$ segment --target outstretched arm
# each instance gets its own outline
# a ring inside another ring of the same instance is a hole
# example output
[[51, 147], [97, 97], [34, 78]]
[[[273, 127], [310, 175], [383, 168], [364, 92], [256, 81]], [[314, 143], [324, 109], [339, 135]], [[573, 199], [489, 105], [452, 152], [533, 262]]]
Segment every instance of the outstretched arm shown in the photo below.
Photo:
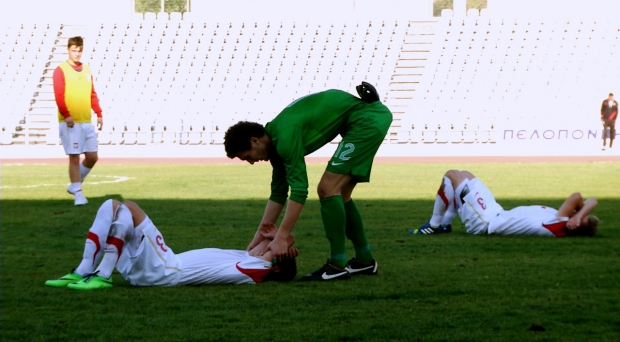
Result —
[[289, 200], [287, 206], [286, 212], [281, 224], [273, 240], [267, 247], [267, 251], [271, 251], [273, 257], [279, 260], [287, 254], [289, 249], [288, 244], [292, 235], [291, 233], [297, 221], [304, 206], [304, 204], [297, 202], [293, 200]]
[[269, 225], [271, 224], [275, 226], [275, 224], [279, 217], [284, 206], [278, 203], [268, 199], [268, 201], [263, 217], [255, 234], [253, 239], [247, 247], [247, 251], [251, 250], [264, 240], [266, 238], [261, 234], [261, 230], [264, 225]]
[[590, 198], [584, 201], [580, 193], [573, 193], [562, 205], [558, 211], [557, 216], [560, 217], [568, 217], [570, 218], [567, 224], [567, 228], [570, 230], [573, 230], [577, 228], [581, 225], [581, 220], [589, 214], [597, 206], [598, 202], [595, 198]]

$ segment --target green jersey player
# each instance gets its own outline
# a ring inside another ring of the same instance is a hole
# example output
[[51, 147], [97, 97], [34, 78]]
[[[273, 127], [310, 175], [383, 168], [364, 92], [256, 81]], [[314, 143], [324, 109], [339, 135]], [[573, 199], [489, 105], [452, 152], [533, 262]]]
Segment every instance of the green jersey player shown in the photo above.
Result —
[[[369, 182], [374, 156], [383, 141], [392, 122], [392, 114], [386, 106], [381, 103], [375, 89], [369, 84], [364, 82], [356, 88], [362, 99], [341, 90], [328, 90], [303, 97], [290, 104], [277, 116], [264, 126], [254, 122], [239, 122], [228, 129], [223, 140], [228, 158], [238, 158], [252, 164], [259, 161], [270, 161], [272, 169], [271, 193], [261, 223], [276, 223], [288, 198], [286, 211], [275, 238], [267, 247], [278, 258], [286, 254], [288, 247], [286, 241], [298, 218], [308, 195], [308, 181], [304, 157], [332, 141], [336, 136], [341, 135], [342, 139], [336, 151], [330, 160], [317, 188], [321, 206], [321, 214], [327, 239], [329, 240], [331, 252], [328, 262], [318, 270], [301, 278], [301, 280], [317, 280], [348, 279], [353, 274], [377, 274], [377, 263], [371, 252], [361, 216], [351, 196], [357, 182]], [[346, 238], [352, 240], [356, 253], [355, 258], [347, 261]], [[263, 240], [258, 230], [247, 249], [251, 249]]]

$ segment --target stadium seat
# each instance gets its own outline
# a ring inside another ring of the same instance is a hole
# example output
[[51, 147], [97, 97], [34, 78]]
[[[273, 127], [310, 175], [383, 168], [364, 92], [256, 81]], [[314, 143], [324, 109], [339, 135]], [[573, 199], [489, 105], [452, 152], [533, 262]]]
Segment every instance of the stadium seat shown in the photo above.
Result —
[[8, 145], [12, 144], [12, 133], [11, 133], [4, 127], [0, 127], [0, 145]]

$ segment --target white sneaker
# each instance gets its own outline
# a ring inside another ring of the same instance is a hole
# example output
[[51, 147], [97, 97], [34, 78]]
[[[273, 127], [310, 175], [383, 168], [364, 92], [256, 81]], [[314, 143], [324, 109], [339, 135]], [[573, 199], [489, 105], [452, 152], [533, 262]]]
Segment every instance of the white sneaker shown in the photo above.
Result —
[[84, 205], [88, 203], [87, 199], [85, 198], [81, 190], [79, 191], [78, 191], [74, 194], [75, 198], [74, 204], [76, 205], [74, 206], [79, 206]]

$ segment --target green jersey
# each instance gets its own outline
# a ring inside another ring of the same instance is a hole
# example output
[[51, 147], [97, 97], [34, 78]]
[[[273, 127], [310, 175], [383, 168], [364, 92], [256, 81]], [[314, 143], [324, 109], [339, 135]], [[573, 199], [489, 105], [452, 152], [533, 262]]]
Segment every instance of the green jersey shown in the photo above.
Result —
[[323, 92], [312, 94], [294, 101], [269, 123], [265, 126], [265, 130], [271, 141], [273, 149], [270, 154], [270, 159], [273, 169], [270, 199], [278, 203], [284, 204], [288, 194], [289, 185], [291, 189], [290, 199], [300, 203], [304, 204], [308, 194], [308, 183], [306, 167], [304, 157], [332, 141], [338, 135], [346, 131], [350, 115], [359, 109], [363, 108], [367, 104], [357, 97], [341, 90], [328, 90]]

